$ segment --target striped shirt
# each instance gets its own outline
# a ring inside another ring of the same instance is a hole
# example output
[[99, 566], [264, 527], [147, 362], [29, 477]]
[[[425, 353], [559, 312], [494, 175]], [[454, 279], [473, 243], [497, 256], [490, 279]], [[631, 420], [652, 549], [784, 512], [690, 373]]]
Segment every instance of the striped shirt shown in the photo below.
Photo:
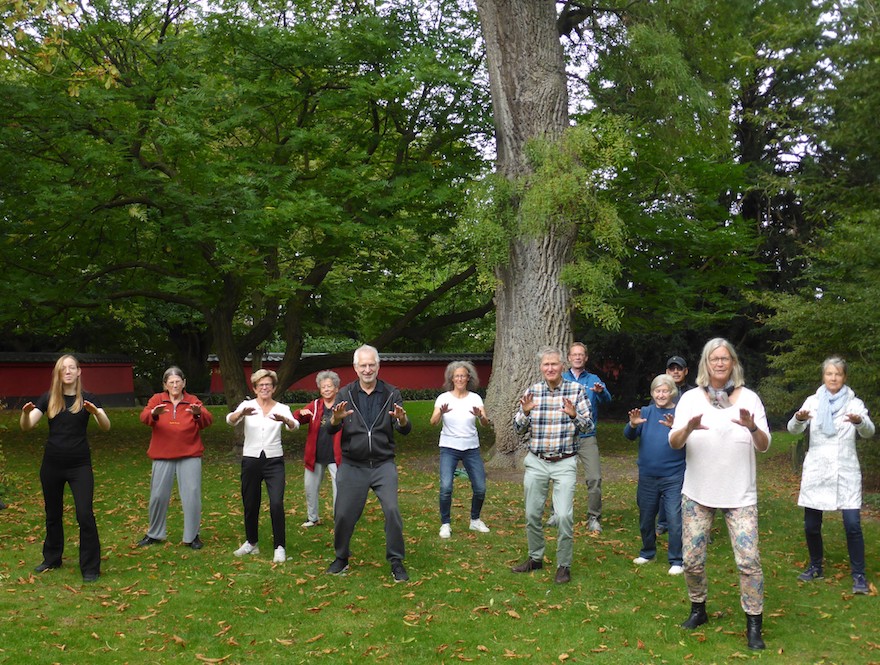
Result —
[[[579, 436], [593, 428], [590, 405], [583, 387], [575, 382], [564, 380], [554, 390], [544, 380], [532, 385], [524, 394], [531, 393], [535, 405], [527, 416], [520, 405], [513, 419], [514, 428], [517, 435], [529, 435], [529, 450], [535, 454], [550, 455], [564, 455], [577, 452], [579, 445]], [[569, 399], [575, 406], [576, 416], [573, 420], [563, 410], [563, 398]]]

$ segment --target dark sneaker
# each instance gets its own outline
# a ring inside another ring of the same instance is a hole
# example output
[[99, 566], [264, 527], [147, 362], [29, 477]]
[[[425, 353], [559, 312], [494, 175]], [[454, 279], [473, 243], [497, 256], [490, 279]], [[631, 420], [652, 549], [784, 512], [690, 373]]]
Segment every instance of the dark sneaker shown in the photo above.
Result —
[[556, 573], [555, 580], [556, 583], [559, 584], [569, 583], [571, 579], [570, 568], [566, 566], [559, 566]]
[[525, 573], [544, 568], [543, 567], [543, 561], [539, 561], [529, 558], [520, 564], [511, 568], [511, 572], [518, 573]]
[[193, 541], [189, 543], [183, 543], [187, 546], [194, 550], [198, 550], [202, 549], [204, 545], [200, 539], [199, 535], [196, 535]]
[[98, 573], [87, 573], [83, 575], [83, 583], [93, 583], [98, 581], [100, 574]]
[[346, 572], [349, 568], [348, 561], [344, 559], [336, 558], [325, 571], [329, 574], [336, 575], [340, 575]]
[[48, 570], [56, 569], [61, 567], [61, 563], [53, 564], [44, 561], [34, 568], [34, 572], [38, 573], [42, 573]]
[[799, 574], [797, 579], [800, 581], [807, 582], [823, 578], [823, 570], [821, 566], [815, 564], [811, 564], [800, 574]]
[[409, 581], [409, 576], [401, 561], [395, 560], [391, 562], [391, 573], [395, 583]]
[[157, 539], [153, 538], [146, 535], [137, 543], [137, 547], [144, 547], [156, 544], [162, 543], [164, 541]]
[[852, 593], [855, 594], [865, 595], [869, 593], [869, 588], [866, 579], [865, 575], [861, 574], [852, 574], [853, 584]]

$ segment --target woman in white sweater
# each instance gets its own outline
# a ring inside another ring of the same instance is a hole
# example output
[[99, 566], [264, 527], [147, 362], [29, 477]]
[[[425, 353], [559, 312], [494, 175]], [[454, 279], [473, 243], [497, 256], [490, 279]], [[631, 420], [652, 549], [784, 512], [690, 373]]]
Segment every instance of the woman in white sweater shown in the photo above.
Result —
[[744, 385], [744, 373], [734, 348], [726, 339], [715, 338], [705, 344], [700, 358], [696, 389], [686, 392], [679, 400], [669, 438], [672, 448], [679, 449], [686, 445], [686, 466], [682, 491], [682, 527], [683, 565], [691, 606], [691, 614], [681, 626], [691, 630], [707, 622], [706, 601], [708, 593], [708, 579], [705, 569], [708, 541], [715, 513], [720, 510], [725, 519], [740, 579], [740, 603], [746, 615], [748, 648], [763, 649], [762, 626], [764, 581], [758, 545], [758, 523], [756, 477], [756, 452], [765, 452], [769, 447], [771, 439], [764, 407], [759, 397]]
[[861, 472], [856, 450], [856, 435], [866, 438], [873, 436], [875, 429], [864, 404], [846, 384], [847, 372], [846, 362], [841, 357], [830, 357], [824, 361], [822, 368], [823, 383], [814, 395], [810, 395], [788, 423], [789, 433], [801, 433], [810, 425], [809, 450], [804, 461], [798, 505], [804, 507], [804, 527], [810, 562], [807, 568], [798, 576], [799, 580], [806, 582], [823, 577], [823, 547], [822, 532], [823, 510], [841, 510], [849, 554], [854, 594], [867, 594], [869, 590], [865, 575], [865, 559], [864, 540], [860, 522], [860, 510], [862, 502]]

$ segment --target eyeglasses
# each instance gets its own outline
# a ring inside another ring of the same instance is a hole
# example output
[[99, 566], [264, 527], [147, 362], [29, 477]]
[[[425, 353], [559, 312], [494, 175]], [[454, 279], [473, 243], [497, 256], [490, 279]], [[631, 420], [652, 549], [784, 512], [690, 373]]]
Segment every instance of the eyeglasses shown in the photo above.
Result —
[[709, 358], [708, 360], [709, 364], [726, 364], [731, 361], [731, 357], [716, 357], [714, 358]]

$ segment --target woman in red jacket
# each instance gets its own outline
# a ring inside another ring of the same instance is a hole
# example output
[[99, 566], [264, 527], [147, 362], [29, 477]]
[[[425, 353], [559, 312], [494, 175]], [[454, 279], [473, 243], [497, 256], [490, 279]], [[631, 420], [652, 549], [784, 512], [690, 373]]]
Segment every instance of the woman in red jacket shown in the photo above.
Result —
[[167, 513], [175, 475], [184, 515], [183, 543], [196, 551], [204, 546], [199, 537], [201, 514], [201, 472], [204, 447], [200, 434], [201, 430], [212, 425], [213, 417], [197, 397], [185, 392], [186, 380], [181, 368], [171, 366], [163, 375], [164, 392], [153, 395], [140, 415], [141, 421], [153, 430], [147, 454], [152, 459], [151, 490], [149, 504], [149, 528], [146, 534], [136, 545], [143, 547], [162, 542], [166, 539]]
[[307, 529], [319, 523], [319, 492], [325, 470], [329, 471], [332, 483], [334, 506], [336, 502], [336, 470], [341, 461], [341, 430], [331, 435], [322, 426], [331, 415], [330, 411], [333, 405], [340, 386], [340, 377], [334, 371], [322, 371], [317, 374], [316, 381], [321, 397], [293, 413], [294, 418], [301, 423], [309, 423], [304, 456], [304, 485], [307, 504], [307, 519], [301, 526]]

